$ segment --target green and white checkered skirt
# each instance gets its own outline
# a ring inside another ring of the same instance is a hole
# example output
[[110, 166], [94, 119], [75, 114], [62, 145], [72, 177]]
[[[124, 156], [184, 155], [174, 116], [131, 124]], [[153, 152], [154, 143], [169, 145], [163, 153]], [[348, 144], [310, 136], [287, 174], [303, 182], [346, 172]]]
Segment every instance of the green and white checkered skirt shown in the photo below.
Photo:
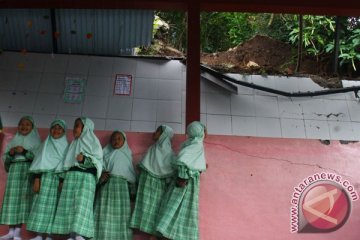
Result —
[[128, 240], [132, 239], [132, 231], [129, 227], [130, 220], [131, 214], [130, 197], [129, 193], [128, 182], [123, 178], [119, 177], [111, 176], [108, 181], [108, 182], [98, 188], [95, 200], [94, 210], [95, 220], [95, 240], [113, 239], [120, 240]]
[[27, 230], [42, 233], [51, 233], [52, 231], [51, 227], [54, 219], [59, 196], [58, 188], [59, 184], [59, 178], [56, 174], [52, 173], [43, 173], [41, 176], [40, 192], [34, 195], [32, 206], [28, 220], [26, 224]]
[[13, 225], [24, 223], [26, 222], [30, 211], [33, 193], [32, 194], [31, 181], [30, 175], [28, 172], [31, 162], [18, 162], [11, 164], [9, 170], [6, 183], [5, 192], [0, 213], [0, 224]]
[[163, 200], [164, 194], [167, 188], [166, 178], [157, 178], [148, 173], [146, 170], [142, 170], [140, 176], [135, 206], [133, 214], [131, 219], [130, 226], [137, 229], [150, 234], [155, 234], [156, 221], [159, 213], [161, 201]]
[[69, 234], [74, 232], [84, 237], [90, 238], [94, 236], [94, 224], [93, 207], [96, 185], [96, 178], [93, 174], [77, 171], [68, 171], [65, 175], [63, 186], [59, 200], [52, 229], [52, 233], [59, 234]]
[[161, 235], [169, 239], [184, 240], [199, 240], [198, 219], [198, 201], [200, 178], [199, 180], [200, 174], [196, 174], [189, 179], [187, 184], [184, 188], [176, 187], [174, 180], [171, 184], [168, 191], [165, 195], [164, 200], [162, 204], [156, 229]]

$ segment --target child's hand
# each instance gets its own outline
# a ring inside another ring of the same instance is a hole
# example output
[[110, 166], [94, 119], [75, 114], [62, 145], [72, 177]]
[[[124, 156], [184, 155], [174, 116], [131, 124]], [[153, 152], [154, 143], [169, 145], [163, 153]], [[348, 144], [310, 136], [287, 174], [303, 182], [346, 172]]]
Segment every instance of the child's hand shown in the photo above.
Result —
[[187, 180], [186, 179], [178, 178], [177, 178], [176, 182], [176, 186], [179, 187], [183, 188], [184, 187], [187, 185]]
[[25, 149], [21, 146], [17, 146], [16, 148], [15, 146], [15, 152], [21, 154], [24, 150]]
[[37, 176], [34, 180], [33, 186], [32, 188], [33, 192], [38, 193], [39, 193], [40, 189], [40, 178], [38, 177]]
[[81, 163], [84, 161], [84, 157], [82, 153], [81, 153], [77, 155], [76, 160]]
[[100, 179], [100, 182], [103, 183], [107, 182], [110, 176], [109, 172], [102, 172]]
[[14, 147], [10, 149], [9, 153], [10, 155], [14, 155], [15, 153], [15, 147]]

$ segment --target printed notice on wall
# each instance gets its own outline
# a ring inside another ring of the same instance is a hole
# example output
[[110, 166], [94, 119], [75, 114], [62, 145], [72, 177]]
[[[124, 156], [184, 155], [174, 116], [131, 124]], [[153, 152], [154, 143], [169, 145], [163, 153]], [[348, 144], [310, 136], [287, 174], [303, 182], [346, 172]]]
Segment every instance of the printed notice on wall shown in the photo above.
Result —
[[132, 80], [132, 75], [120, 74], [116, 74], [114, 88], [114, 95], [129, 95], [131, 94]]
[[64, 100], [64, 102], [69, 103], [80, 103], [83, 101], [85, 86], [85, 79], [80, 78], [76, 78], [68, 77], [65, 80]]

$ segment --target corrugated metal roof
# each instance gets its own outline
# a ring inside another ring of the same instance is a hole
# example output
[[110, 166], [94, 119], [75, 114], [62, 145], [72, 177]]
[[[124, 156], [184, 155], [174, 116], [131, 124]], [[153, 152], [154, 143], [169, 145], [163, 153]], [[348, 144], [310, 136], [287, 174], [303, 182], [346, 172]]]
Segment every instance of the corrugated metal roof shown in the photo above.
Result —
[[[154, 14], [153, 10], [133, 10], [111, 9], [55, 9], [53, 19], [50, 9], [0, 9], [0, 48], [4, 50], [21, 51], [23, 48], [30, 52], [51, 52], [66, 53], [97, 55], [109, 55], [113, 56], [127, 54], [135, 47], [150, 45], [152, 38], [152, 33]], [[53, 36], [55, 40], [53, 43]]]

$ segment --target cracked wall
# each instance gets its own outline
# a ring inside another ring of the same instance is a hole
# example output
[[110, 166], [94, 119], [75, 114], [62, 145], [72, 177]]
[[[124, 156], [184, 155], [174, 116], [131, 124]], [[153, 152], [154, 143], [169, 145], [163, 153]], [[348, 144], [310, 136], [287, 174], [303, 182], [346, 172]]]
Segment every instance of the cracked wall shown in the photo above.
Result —
[[[328, 172], [338, 174], [353, 184], [358, 193], [360, 192], [360, 160], [360, 143], [349, 144], [345, 145], [333, 140], [327, 146], [316, 140], [267, 138], [262, 138], [227, 136], [209, 135], [205, 140], [206, 159], [209, 166], [206, 172], [201, 175], [200, 198], [200, 232], [202, 240], [236, 239], [249, 240], [259, 239], [278, 240], [300, 239], [313, 240], [357, 240], [360, 233], [360, 201], [353, 202], [350, 217], [343, 227], [334, 232], [325, 234], [290, 234], [290, 214], [291, 198], [295, 188], [306, 178], [316, 173]], [[134, 164], [136, 164], [151, 143], [151, 134], [129, 132], [127, 135], [130, 147], [134, 154]], [[173, 143], [174, 149], [178, 152], [181, 142], [185, 139], [185, 135], [175, 135]], [[97, 133], [103, 145], [105, 144], [111, 132], [99, 131]], [[5, 174], [2, 166], [1, 169], [0, 192], [4, 191]], [[6, 129], [7, 141], [15, 131], [15, 129]], [[40, 129], [41, 136], [45, 138], [47, 129]], [[135, 239], [146, 239], [143, 235], [136, 234]], [[0, 233], [5, 233], [6, 229], [3, 225], [0, 229]], [[69, 130], [68, 135], [72, 135]]]

